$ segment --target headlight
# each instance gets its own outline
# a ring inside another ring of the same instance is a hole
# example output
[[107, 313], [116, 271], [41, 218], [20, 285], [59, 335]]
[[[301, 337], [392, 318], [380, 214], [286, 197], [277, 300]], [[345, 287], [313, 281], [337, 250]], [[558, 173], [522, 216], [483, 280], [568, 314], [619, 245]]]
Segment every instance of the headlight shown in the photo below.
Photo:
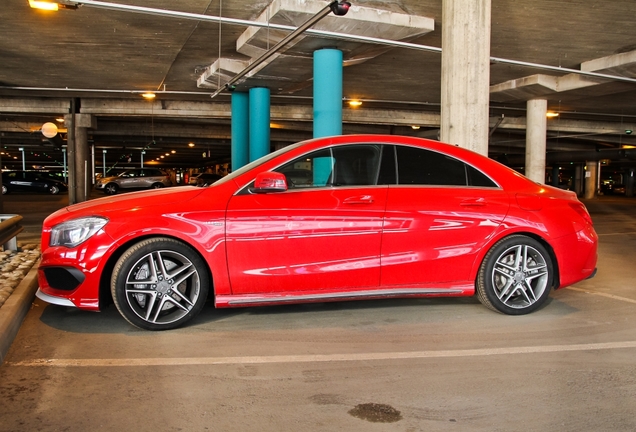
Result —
[[92, 236], [107, 224], [108, 219], [100, 217], [86, 217], [65, 222], [54, 226], [51, 231], [50, 246], [58, 246], [75, 247], [82, 243]]

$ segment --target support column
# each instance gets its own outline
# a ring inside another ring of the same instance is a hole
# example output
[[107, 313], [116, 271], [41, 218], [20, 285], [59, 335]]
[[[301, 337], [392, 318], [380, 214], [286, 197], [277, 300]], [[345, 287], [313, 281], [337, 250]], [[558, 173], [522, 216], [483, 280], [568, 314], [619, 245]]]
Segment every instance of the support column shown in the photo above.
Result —
[[574, 192], [578, 195], [576, 196], [581, 196], [583, 188], [582, 187], [582, 175], [583, 167], [579, 164], [578, 163], [575, 167], [574, 184]]
[[633, 197], [634, 195], [635, 175], [635, 168], [632, 167], [627, 170], [625, 181], [626, 187], [626, 196], [629, 197]]
[[552, 186], [557, 187], [559, 186], [559, 166], [556, 162], [552, 168]]
[[253, 161], [269, 153], [270, 151], [270, 91], [268, 88], [258, 87], [249, 89], [249, 162]]
[[489, 96], [491, 0], [468, 1], [462, 0], [442, 0], [442, 55], [441, 78], [441, 120], [440, 139], [445, 142], [458, 145], [488, 156], [489, 116]]
[[245, 165], [249, 162], [249, 98], [248, 93], [242, 92], [233, 92], [231, 98], [231, 170], [235, 171]]
[[314, 101], [313, 112], [313, 138], [338, 135], [342, 135], [342, 107], [343, 87], [342, 83], [343, 77], [343, 56], [342, 51], [335, 49], [327, 48], [314, 51], [313, 60], [313, 97]]
[[547, 112], [547, 100], [539, 99], [535, 99], [527, 102], [526, 148], [526, 153], [525, 176], [532, 180], [541, 183], [545, 183], [546, 156]]
[[586, 161], [585, 182], [585, 190], [584, 199], [593, 199], [596, 195], [597, 175], [598, 177], [597, 168], [597, 161]]
[[95, 118], [89, 114], [72, 114], [68, 116], [69, 118], [69, 132], [72, 127], [73, 137], [68, 142], [69, 192], [69, 203], [72, 204], [86, 201], [90, 195], [91, 190], [93, 185], [91, 177], [92, 169], [92, 163], [90, 151], [88, 143], [88, 128], [95, 128]]

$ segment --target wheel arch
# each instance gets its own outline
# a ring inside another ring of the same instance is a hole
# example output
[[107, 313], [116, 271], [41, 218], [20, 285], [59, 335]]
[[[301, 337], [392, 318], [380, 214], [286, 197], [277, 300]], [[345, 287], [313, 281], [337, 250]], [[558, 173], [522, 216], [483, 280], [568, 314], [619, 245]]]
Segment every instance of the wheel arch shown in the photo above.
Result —
[[528, 231], [517, 231], [513, 232], [507, 232], [502, 235], [494, 237], [482, 250], [475, 264], [473, 271], [475, 284], [477, 281], [477, 275], [481, 266], [483, 263], [489, 251], [499, 242], [504, 239], [517, 235], [525, 236], [533, 239], [539, 242], [547, 251], [550, 257], [552, 264], [554, 273], [553, 277], [552, 286], [553, 289], [557, 289], [560, 285], [560, 278], [559, 263], [553, 247], [544, 237], [536, 233]]
[[99, 307], [101, 311], [107, 306], [114, 303], [111, 292], [111, 286], [110, 286], [112, 274], [115, 266], [120, 257], [134, 244], [153, 238], [164, 238], [177, 241], [184, 245], [189, 247], [201, 258], [205, 265], [205, 269], [210, 281], [210, 290], [209, 295], [214, 296], [214, 281], [211, 269], [206, 258], [201, 251], [183, 239], [179, 237], [162, 233], [153, 233], [132, 238], [119, 245], [110, 255], [102, 270], [99, 283]]

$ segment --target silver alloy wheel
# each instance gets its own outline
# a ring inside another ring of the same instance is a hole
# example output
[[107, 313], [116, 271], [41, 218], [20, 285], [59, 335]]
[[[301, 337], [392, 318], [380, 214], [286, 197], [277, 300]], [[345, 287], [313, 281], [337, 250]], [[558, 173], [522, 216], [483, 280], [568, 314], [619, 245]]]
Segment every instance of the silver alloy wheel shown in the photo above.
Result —
[[3, 195], [7, 194], [8, 190], [6, 186], [4, 185], [2, 185], [2, 195]]
[[483, 305], [495, 311], [510, 315], [520, 315], [530, 313], [538, 309], [547, 302], [554, 281], [556, 264], [549, 251], [549, 245], [542, 243], [537, 239], [521, 234], [515, 234], [500, 240], [489, 249], [480, 266], [476, 281], [475, 289], [478, 298]]
[[194, 308], [201, 293], [201, 280], [196, 267], [191, 260], [182, 254], [172, 250], [157, 250], [143, 256], [133, 264], [127, 275], [124, 289], [126, 301], [131, 310], [143, 321], [151, 324], [162, 325], [173, 323], [182, 319]]
[[543, 255], [536, 249], [529, 245], [522, 244], [513, 246], [507, 249], [497, 257], [491, 275], [491, 281], [497, 297], [504, 305], [514, 309], [522, 309], [531, 306], [543, 297], [544, 292], [548, 289], [549, 276], [547, 263]]
[[59, 193], [60, 192], [60, 188], [56, 185], [52, 185], [51, 187], [50, 185], [49, 192], [53, 195], [55, 195]]

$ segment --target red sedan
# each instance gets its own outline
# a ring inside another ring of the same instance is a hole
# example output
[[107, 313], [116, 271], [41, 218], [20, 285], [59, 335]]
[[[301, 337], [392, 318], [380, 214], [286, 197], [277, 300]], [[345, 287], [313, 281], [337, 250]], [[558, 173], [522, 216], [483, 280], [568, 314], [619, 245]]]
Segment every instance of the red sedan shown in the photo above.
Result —
[[365, 299], [478, 295], [479, 300], [490, 309], [512, 315], [526, 314], [543, 306], [552, 288], [566, 287], [594, 275], [597, 257], [597, 237], [587, 210], [574, 193], [539, 184], [490, 159], [458, 147], [418, 138], [370, 135], [349, 135], [311, 140], [292, 145], [261, 158], [205, 188], [185, 187], [139, 192], [72, 205], [49, 216], [44, 222], [38, 297], [50, 303], [96, 311], [113, 301], [124, 318], [134, 325], [149, 330], [171, 329], [187, 322], [199, 313], [210, 296], [217, 308]]

